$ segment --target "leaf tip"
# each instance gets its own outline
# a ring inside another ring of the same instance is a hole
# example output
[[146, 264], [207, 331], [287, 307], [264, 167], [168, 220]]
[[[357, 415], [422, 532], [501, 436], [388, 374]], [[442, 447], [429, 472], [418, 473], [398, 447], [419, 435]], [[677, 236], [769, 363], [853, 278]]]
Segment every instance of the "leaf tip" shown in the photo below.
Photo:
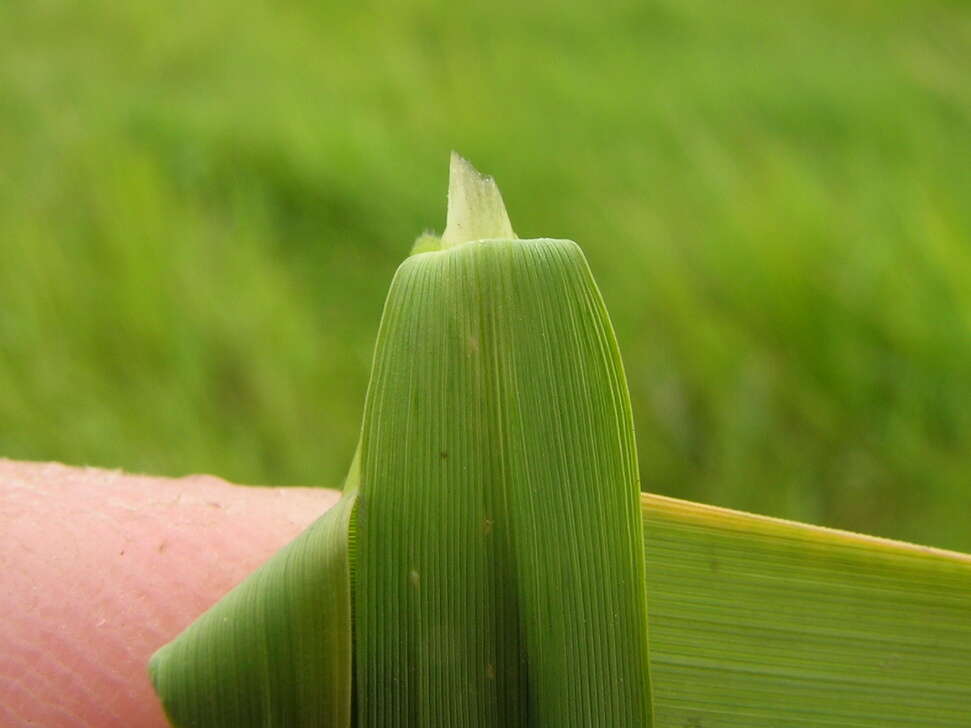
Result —
[[471, 163], [456, 152], [451, 151], [446, 227], [441, 239], [441, 244], [444, 249], [470, 241], [482, 239], [513, 239], [517, 237], [512, 228], [500, 191], [493, 178], [479, 172]]

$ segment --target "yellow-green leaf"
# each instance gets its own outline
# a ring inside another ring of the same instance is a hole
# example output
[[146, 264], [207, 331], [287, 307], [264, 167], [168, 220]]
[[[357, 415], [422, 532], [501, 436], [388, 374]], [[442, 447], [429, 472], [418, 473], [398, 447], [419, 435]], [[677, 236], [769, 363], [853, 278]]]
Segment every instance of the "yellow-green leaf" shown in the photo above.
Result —
[[646, 546], [656, 723], [661, 728], [965, 728], [971, 725], [971, 556], [816, 527], [645, 494], [642, 501]]

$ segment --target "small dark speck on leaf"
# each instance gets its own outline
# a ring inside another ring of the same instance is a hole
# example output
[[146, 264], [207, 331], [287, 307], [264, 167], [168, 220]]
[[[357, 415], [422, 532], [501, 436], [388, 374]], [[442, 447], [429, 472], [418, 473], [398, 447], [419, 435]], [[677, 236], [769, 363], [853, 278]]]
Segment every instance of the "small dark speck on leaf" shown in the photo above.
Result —
[[448, 458], [448, 454], [447, 451], [442, 450], [439, 454], [441, 459], [444, 460]]

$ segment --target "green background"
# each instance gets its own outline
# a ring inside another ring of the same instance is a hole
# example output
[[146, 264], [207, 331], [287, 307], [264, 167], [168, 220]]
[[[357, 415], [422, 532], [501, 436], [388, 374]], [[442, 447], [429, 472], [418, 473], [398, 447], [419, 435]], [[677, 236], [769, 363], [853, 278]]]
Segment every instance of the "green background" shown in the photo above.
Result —
[[645, 490], [971, 551], [971, 9], [965, 2], [677, 0], [662, 2], [323, 3], [295, 0], [270, 3], [17, 0], [0, 4], [0, 456], [96, 465], [175, 475], [203, 470], [245, 483], [338, 484], [356, 441], [376, 326], [390, 278], [418, 232], [443, 226], [448, 152], [454, 147], [498, 179], [519, 236], [569, 237], [583, 245], [613, 315], [632, 390]]

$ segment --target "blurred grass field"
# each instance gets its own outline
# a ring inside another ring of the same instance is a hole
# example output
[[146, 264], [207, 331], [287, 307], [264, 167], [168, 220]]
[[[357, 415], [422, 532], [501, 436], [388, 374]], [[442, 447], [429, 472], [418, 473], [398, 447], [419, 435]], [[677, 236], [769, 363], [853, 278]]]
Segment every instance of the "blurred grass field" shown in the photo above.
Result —
[[443, 225], [448, 153], [454, 147], [498, 178], [519, 236], [570, 237], [584, 246], [614, 319], [634, 398], [644, 488], [658, 493], [971, 551], [971, 6], [963, 2], [680, 0], [615, 3], [311, 3], [37, 1], [0, 3], [0, 456], [105, 466], [172, 475], [202, 471], [247, 483], [338, 484], [356, 440], [374, 336], [389, 280], [418, 232]]

